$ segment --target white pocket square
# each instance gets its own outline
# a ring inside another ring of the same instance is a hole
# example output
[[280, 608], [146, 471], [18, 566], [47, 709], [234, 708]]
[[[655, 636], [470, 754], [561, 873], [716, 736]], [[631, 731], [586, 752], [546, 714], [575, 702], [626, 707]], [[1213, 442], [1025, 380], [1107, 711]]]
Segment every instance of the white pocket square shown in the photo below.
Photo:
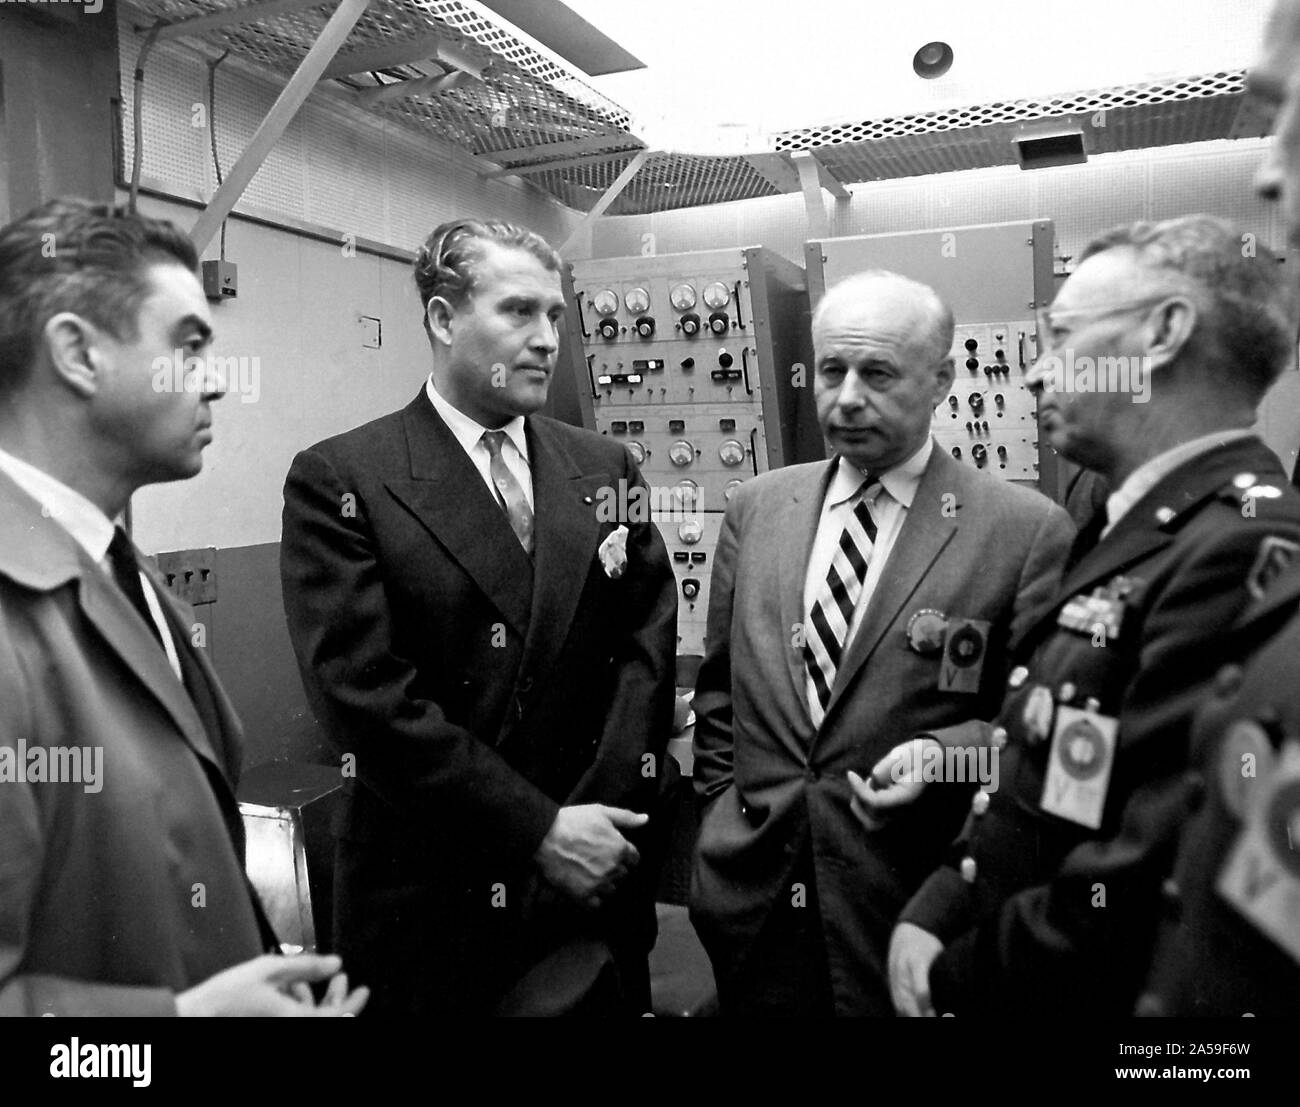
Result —
[[626, 544], [629, 531], [626, 525], [620, 525], [605, 538], [598, 549], [598, 557], [605, 573], [611, 579], [618, 579], [624, 574], [627, 564]]

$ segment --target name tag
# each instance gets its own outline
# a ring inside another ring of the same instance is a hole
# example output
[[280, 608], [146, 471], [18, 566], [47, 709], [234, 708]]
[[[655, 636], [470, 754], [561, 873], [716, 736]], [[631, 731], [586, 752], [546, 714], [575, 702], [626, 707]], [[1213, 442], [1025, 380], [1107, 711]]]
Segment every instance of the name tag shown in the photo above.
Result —
[[1062, 705], [1057, 707], [1046, 777], [1040, 806], [1047, 812], [1094, 830], [1100, 827], [1116, 749], [1117, 719]]
[[962, 693], [978, 693], [983, 665], [987, 652], [989, 621], [955, 618], [949, 620], [943, 648], [938, 687], [940, 691]]
[[1274, 771], [1248, 807], [1245, 824], [1222, 869], [1216, 887], [1219, 894], [1261, 932], [1273, 940], [1293, 959], [1300, 963], [1300, 744], [1292, 739], [1286, 743]]

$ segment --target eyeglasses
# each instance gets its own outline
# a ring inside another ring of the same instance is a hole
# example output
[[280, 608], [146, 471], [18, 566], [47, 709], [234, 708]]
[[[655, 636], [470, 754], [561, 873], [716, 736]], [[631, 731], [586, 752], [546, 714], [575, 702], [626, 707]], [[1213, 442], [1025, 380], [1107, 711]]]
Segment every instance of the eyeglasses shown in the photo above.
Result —
[[1038, 308], [1035, 314], [1040, 349], [1045, 349], [1054, 343], [1054, 335], [1057, 330], [1069, 330], [1058, 325], [1058, 320], [1065, 317], [1081, 317], [1086, 320], [1094, 320], [1130, 311], [1134, 311], [1153, 306], [1164, 301], [1170, 296], [1168, 292], [1118, 304], [1095, 307], [1088, 307], [1055, 311], [1051, 307]]

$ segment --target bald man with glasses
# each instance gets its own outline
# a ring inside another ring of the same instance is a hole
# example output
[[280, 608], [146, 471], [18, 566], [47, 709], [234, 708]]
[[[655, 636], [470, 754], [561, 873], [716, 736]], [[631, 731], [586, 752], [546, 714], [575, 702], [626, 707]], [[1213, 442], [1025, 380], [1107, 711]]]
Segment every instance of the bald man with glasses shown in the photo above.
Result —
[[1096, 536], [1083, 534], [1057, 594], [1022, 637], [999, 717], [934, 735], [945, 745], [987, 744], [1000, 751], [1000, 789], [980, 792], [945, 865], [930, 876], [901, 914], [890, 948], [890, 984], [896, 1007], [903, 1014], [1126, 1015], [1144, 982], [1185, 805], [1189, 727], [1230, 649], [1223, 633], [1300, 546], [1300, 500], [1274, 454], [1250, 431], [1260, 399], [1294, 355], [1296, 305], [1274, 256], [1262, 248], [1246, 258], [1236, 229], [1206, 215], [1119, 228], [1092, 242], [1041, 324], [1042, 355], [1031, 373], [1044, 434], [1059, 454], [1105, 477], [1112, 488]]

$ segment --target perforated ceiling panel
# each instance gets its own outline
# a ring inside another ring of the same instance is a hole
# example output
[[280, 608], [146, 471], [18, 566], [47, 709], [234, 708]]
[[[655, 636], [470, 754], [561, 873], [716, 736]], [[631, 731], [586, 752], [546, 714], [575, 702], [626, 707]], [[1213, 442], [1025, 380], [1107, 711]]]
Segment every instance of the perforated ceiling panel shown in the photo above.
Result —
[[[642, 142], [631, 130], [630, 114], [477, 8], [455, 0], [373, 0], [344, 45], [348, 51], [387, 46], [435, 35], [481, 70], [481, 80], [386, 101], [367, 109], [376, 116], [457, 145], [485, 163], [484, 169], [539, 167], [529, 177], [563, 204], [588, 210], [618, 177]], [[847, 184], [1015, 164], [1014, 134], [1044, 119], [1079, 123], [1090, 155], [1241, 135], [1242, 70], [1107, 89], [790, 130], [762, 139], [780, 154], [811, 149], [832, 175]], [[609, 209], [611, 214], [649, 213], [775, 195], [783, 191], [740, 155], [703, 155], [655, 151]], [[209, 30], [198, 37], [210, 47], [228, 48], [284, 83], [320, 33], [334, 6], [325, 0], [320, 7]], [[175, 20], [249, 5], [231, 0], [136, 0], [136, 23]], [[348, 76], [328, 84], [357, 91], [445, 72], [445, 65], [426, 60]], [[280, 202], [294, 186], [289, 168], [271, 168], [256, 181], [266, 202]], [[328, 208], [333, 201], [319, 196], [312, 207]]]
[[[435, 225], [449, 218], [469, 216], [495, 217], [525, 223], [556, 243], [566, 239], [575, 217], [515, 177], [488, 182], [447, 156], [447, 148], [389, 118], [369, 116], [343, 102], [341, 93], [310, 97], [243, 195], [238, 210], [283, 217], [413, 251]], [[147, 62], [143, 139], [144, 183], [190, 200], [209, 199], [216, 187], [207, 122], [207, 62], [185, 44], [160, 43]], [[262, 74], [232, 57], [217, 68], [215, 127], [223, 169], [229, 171], [284, 84], [280, 78]], [[124, 113], [123, 142], [127, 176], [134, 145], [131, 78], [142, 41], [129, 14], [119, 8], [119, 36]]]

